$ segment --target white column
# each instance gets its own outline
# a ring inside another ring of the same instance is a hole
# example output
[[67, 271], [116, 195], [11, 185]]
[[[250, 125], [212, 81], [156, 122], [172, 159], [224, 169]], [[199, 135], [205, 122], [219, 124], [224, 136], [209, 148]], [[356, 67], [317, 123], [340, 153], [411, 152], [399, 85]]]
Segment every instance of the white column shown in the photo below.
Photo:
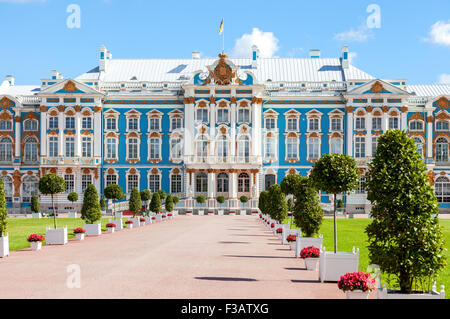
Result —
[[[432, 116], [432, 112], [429, 112], [428, 111], [426, 120], [427, 124], [426, 146], [427, 148], [426, 157], [431, 159], [432, 157], [433, 159], [433, 127]], [[430, 117], [430, 121], [429, 119]]]
[[41, 157], [46, 157], [47, 155], [47, 113], [48, 112], [44, 111], [40, 113], [41, 120], [40, 127], [40, 153]]
[[408, 130], [407, 117], [408, 111], [407, 107], [403, 108], [402, 107], [401, 120], [401, 130], [405, 130], [406, 131]]
[[[216, 123], [216, 104], [214, 103], [210, 103], [210, 111], [209, 109], [210, 115], [210, 135], [211, 141], [210, 139], [209, 154], [210, 156], [214, 156], [215, 150], [215, 135], [216, 127], [215, 129]], [[211, 102], [215, 102], [215, 99], [212, 99]]]
[[184, 131], [185, 129], [184, 136], [184, 156], [190, 156], [194, 155], [194, 138], [195, 134], [194, 129], [194, 105], [193, 103], [195, 98], [191, 97], [185, 99], [185, 114], [184, 118], [185, 120]]
[[367, 125], [366, 144], [366, 157], [371, 157], [372, 155], [372, 114], [368, 112], [366, 117]]
[[101, 155], [101, 145], [102, 141], [101, 134], [102, 136], [101, 127], [101, 109], [95, 109], [94, 118], [94, 139], [93, 144], [94, 142], [94, 157], [100, 157]]
[[208, 199], [215, 199], [216, 195], [216, 176], [214, 171], [212, 170], [208, 170]]
[[231, 122], [230, 139], [231, 137], [230, 146], [230, 153], [229, 151], [230, 156], [234, 157], [236, 154], [236, 103], [231, 103]]
[[58, 127], [59, 131], [58, 142], [58, 155], [59, 157], [63, 157], [64, 155], [64, 126], [65, 128], [64, 121], [64, 113], [60, 111], [58, 117]]
[[353, 156], [353, 110], [347, 112], [347, 155], [352, 156]]
[[382, 130], [384, 134], [388, 129], [389, 125], [388, 124], [388, 117], [387, 112], [384, 112], [383, 110], [382, 121]]
[[254, 156], [261, 156], [261, 134], [262, 130], [261, 125], [261, 109], [262, 107], [260, 103], [256, 103], [258, 104], [252, 104], [252, 151], [251, 155]]
[[20, 152], [21, 142], [21, 127], [20, 110], [15, 110], [15, 116], [14, 120], [15, 124], [15, 157], [19, 159], [20, 161], [20, 156], [21, 156]]
[[231, 170], [229, 176], [229, 198], [232, 199], [236, 199], [237, 197], [237, 173], [235, 170]]
[[81, 114], [80, 112], [76, 112], [75, 117], [75, 157], [81, 157]]

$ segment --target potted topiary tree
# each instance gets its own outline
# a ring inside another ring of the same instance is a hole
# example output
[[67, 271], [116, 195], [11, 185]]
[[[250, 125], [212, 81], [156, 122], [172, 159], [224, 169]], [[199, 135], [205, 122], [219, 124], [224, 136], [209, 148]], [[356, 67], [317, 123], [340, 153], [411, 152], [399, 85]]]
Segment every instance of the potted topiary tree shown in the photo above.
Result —
[[[290, 228], [292, 228], [293, 217], [292, 210], [295, 204], [295, 200], [296, 200], [294, 193], [297, 186], [297, 185], [303, 181], [303, 177], [301, 175], [297, 174], [290, 174], [286, 176], [285, 176], [280, 184], [281, 190], [286, 196], [291, 195], [293, 197], [288, 199], [288, 213], [290, 210], [291, 214]], [[289, 204], [289, 199], [291, 202], [291, 204]]]
[[[116, 230], [121, 230], [123, 229], [123, 225], [121, 217], [122, 217], [122, 213], [121, 213], [117, 216], [118, 212], [117, 214], [115, 206], [115, 201], [118, 202], [118, 201], [123, 199], [125, 196], [122, 189], [119, 185], [115, 184], [111, 184], [104, 188], [104, 195], [106, 199], [112, 200], [113, 204], [113, 220], [109, 221], [112, 222], [116, 224]], [[117, 220], [115, 216], [120, 217]]]
[[161, 212], [161, 205], [160, 194], [159, 192], [155, 192], [152, 197], [150, 205], [150, 209], [154, 214], [155, 212], [156, 217], [155, 221], [158, 222], [162, 220], [160, 212]]
[[[221, 207], [223, 207], [226, 200], [224, 196], [218, 196], [216, 199], [219, 204], [218, 206]], [[224, 211], [223, 209], [219, 209], [218, 211], [218, 215], [224, 215]]]
[[[72, 204], [77, 201], [78, 201], [78, 194], [76, 192], [72, 192], [68, 194], [67, 198]], [[73, 211], [68, 213], [68, 218], [77, 218], [77, 214], [76, 211]]]
[[134, 213], [133, 214], [133, 218], [130, 219], [133, 221], [133, 227], [139, 227], [140, 225], [140, 219], [137, 215], [140, 211], [142, 207], [142, 204], [139, 190], [137, 188], [133, 188], [130, 195], [129, 204], [129, 210]]
[[387, 299], [402, 298], [437, 299], [444, 298], [444, 287], [441, 285], [441, 293], [437, 292], [433, 284], [440, 271], [445, 268], [445, 248], [443, 236], [438, 217], [439, 208], [433, 187], [429, 182], [426, 165], [422, 157], [417, 151], [413, 139], [409, 137], [406, 132], [398, 130], [389, 130], [379, 137], [377, 151], [369, 165], [369, 169], [365, 176], [366, 180], [365, 187], [368, 199], [372, 204], [371, 214], [373, 219], [366, 229], [368, 240], [369, 258], [370, 262], [379, 266], [382, 273], [395, 277], [399, 290], [387, 290], [386, 286], [378, 292], [378, 297]]
[[100, 207], [102, 214], [105, 214], [106, 212], [106, 202], [104, 198], [105, 197], [101, 197], [99, 202], [100, 206]]
[[41, 194], [46, 195], [51, 195], [51, 200], [53, 213], [54, 223], [54, 229], [46, 229], [46, 245], [61, 244], [67, 244], [68, 240], [67, 228], [57, 228], [56, 219], [56, 213], [54, 203], [54, 195], [65, 191], [66, 185], [65, 180], [59, 176], [53, 173], [49, 173], [41, 177], [39, 183], [39, 190]]
[[148, 206], [150, 202], [152, 195], [150, 190], [146, 189], [144, 191], [143, 189], [140, 193], [141, 202], [142, 202], [144, 209], [144, 216], [148, 211]]
[[87, 236], [97, 236], [101, 235], [101, 223], [99, 223], [102, 217], [100, 207], [98, 195], [97, 190], [93, 184], [89, 184], [84, 193], [82, 210], [81, 211], [81, 217], [85, 222], [84, 228]]
[[300, 257], [300, 251], [306, 247], [314, 246], [320, 249], [322, 248], [323, 239], [322, 236], [317, 237], [323, 218], [323, 214], [317, 190], [309, 177], [301, 177], [296, 186], [294, 191], [296, 202], [293, 213], [294, 217], [294, 223], [300, 230], [297, 236], [297, 240], [295, 254], [296, 257]]
[[359, 257], [359, 248], [357, 253], [353, 253], [337, 252], [337, 223], [336, 212], [337, 206], [336, 195], [342, 193], [352, 191], [358, 187], [359, 183], [359, 171], [355, 161], [352, 157], [344, 154], [324, 154], [315, 164], [312, 169], [310, 176], [318, 190], [321, 190], [333, 195], [334, 211], [334, 253], [323, 251], [320, 256], [320, 261], [319, 276], [322, 282], [326, 280], [329, 281], [338, 281], [341, 275], [346, 273], [358, 271]]
[[[178, 196], [174, 196], [172, 197], [173, 201], [174, 207], [178, 204], [180, 200]], [[173, 212], [173, 215], [178, 215], [178, 211], [176, 208]]]
[[265, 221], [268, 216], [268, 209], [267, 211], [268, 204], [268, 200], [269, 192], [266, 190], [260, 193], [258, 201], [258, 207], [262, 214], [262, 221], [265, 222]]
[[7, 220], [8, 216], [8, 212], [6, 208], [5, 192], [4, 187], [3, 181], [4, 180], [0, 179], [0, 257], [4, 257], [9, 255], [9, 237], [7, 231], [7, 226], [8, 222]]
[[[247, 204], [249, 200], [247, 196], [244, 195], [240, 197], [240, 201], [242, 204], [242, 206], [246, 206], [246, 204]], [[246, 215], [246, 209], [242, 209], [244, 210], [240, 210], [240, 215]]]
[[339, 214], [343, 214], [344, 210], [344, 206], [343, 201], [342, 199], [338, 199], [337, 204], [337, 213]]
[[[166, 212], [172, 214], [173, 208], [173, 196], [170, 194], [168, 194], [166, 198], [165, 204], [165, 208]], [[167, 218], [169, 219], [173, 218], [172, 217], [172, 215]]]
[[38, 197], [36, 195], [32, 195], [31, 200], [31, 206], [32, 218], [41, 218], [40, 208], [39, 203]]
[[[200, 207], [204, 207], [204, 205], [206, 201], [205, 197], [202, 195], [198, 195], [196, 199], [197, 203], [198, 206]], [[204, 215], [204, 210], [202, 209], [198, 209], [197, 213], [199, 214], [197, 215]]]

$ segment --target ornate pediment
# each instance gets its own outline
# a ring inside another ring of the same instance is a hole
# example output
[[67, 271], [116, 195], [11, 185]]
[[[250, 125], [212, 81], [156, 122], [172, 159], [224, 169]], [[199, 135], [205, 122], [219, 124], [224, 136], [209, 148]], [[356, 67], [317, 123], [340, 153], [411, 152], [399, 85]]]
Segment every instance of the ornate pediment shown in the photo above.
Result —
[[213, 65], [208, 67], [209, 73], [209, 78], [214, 80], [216, 85], [231, 85], [236, 76], [236, 72], [238, 67], [234, 65], [231, 61], [227, 59], [229, 55], [222, 53], [219, 56], [219, 60], [214, 63]]
[[0, 106], [2, 109], [6, 109], [12, 107], [16, 106], [15, 105], [15, 103], [13, 101], [6, 97], [3, 97], [0, 101]]
[[435, 106], [439, 107], [440, 109], [445, 110], [449, 107], [449, 101], [446, 97], [442, 97], [435, 102]]

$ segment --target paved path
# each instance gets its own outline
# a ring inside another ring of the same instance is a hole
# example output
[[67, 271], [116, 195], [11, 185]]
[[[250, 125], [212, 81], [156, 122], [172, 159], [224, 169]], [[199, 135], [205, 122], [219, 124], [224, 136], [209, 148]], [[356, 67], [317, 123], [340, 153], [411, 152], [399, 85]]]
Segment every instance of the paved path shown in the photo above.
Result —
[[[9, 257], [0, 259], [0, 298], [194, 298], [283, 298], [345, 298], [344, 293], [337, 289], [336, 283], [319, 283], [317, 271], [306, 271], [303, 260], [293, 258], [293, 253], [287, 245], [283, 245], [255, 216], [176, 216], [174, 219], [130, 230], [124, 230], [110, 234], [105, 233], [98, 237], [89, 237], [81, 242], [70, 240], [66, 246], [44, 246], [41, 251], [33, 252], [28, 249], [12, 252]], [[81, 288], [67, 288], [66, 282], [69, 275], [66, 268], [72, 264], [80, 265], [81, 272]]]

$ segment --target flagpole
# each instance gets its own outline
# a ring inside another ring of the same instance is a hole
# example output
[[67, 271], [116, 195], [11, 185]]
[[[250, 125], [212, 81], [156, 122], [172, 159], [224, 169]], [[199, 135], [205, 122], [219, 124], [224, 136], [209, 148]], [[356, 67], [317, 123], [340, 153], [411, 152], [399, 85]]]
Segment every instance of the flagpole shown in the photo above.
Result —
[[223, 33], [222, 31], [223, 39], [223, 47], [222, 54], [224, 54], [224, 17], [223, 19]]

